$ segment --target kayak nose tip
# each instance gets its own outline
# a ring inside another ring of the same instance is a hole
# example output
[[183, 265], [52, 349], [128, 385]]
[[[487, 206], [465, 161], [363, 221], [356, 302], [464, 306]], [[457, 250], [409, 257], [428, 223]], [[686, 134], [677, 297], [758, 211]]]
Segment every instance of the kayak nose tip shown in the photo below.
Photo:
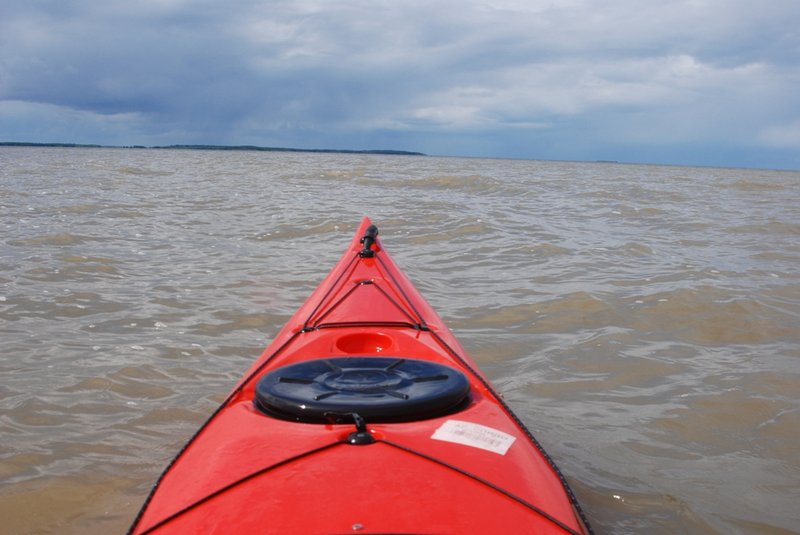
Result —
[[363, 246], [363, 248], [359, 254], [362, 258], [374, 258], [375, 252], [372, 248], [372, 246], [375, 242], [377, 236], [379, 232], [377, 226], [371, 224], [366, 230], [365, 235], [361, 238], [360, 242]]

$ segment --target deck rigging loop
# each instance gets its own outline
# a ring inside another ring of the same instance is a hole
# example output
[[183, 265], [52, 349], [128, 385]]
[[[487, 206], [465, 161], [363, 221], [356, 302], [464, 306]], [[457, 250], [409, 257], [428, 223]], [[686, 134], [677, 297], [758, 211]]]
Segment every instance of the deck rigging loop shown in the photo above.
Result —
[[347, 442], [352, 445], [366, 445], [375, 443], [376, 439], [372, 435], [367, 429], [366, 422], [362, 416], [355, 412], [346, 414], [351, 417], [356, 427], [356, 430], [348, 435]]

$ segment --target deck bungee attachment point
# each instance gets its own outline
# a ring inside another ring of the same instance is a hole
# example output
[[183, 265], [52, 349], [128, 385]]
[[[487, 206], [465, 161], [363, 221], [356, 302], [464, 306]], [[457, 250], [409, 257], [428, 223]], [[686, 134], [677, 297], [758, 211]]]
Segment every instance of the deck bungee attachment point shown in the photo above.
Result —
[[438, 316], [381, 246], [377, 228], [365, 217], [347, 252], [251, 367], [224, 402], [166, 468], [130, 529], [131, 534], [262, 532], [267, 533], [563, 533], [584, 535], [592, 533], [568, 484], [541, 446], [505, 403]]

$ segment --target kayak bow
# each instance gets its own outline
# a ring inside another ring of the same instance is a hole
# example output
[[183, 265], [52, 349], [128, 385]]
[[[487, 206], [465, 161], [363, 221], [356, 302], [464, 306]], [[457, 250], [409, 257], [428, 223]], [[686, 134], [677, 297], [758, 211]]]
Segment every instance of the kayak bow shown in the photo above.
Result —
[[250, 368], [223, 403], [169, 465], [156, 484], [130, 530], [134, 534], [259, 532], [271, 533], [522, 533], [586, 535], [591, 531], [566, 481], [536, 440], [504, 402], [439, 317], [383, 249], [376, 227], [365, 217], [345, 255]]

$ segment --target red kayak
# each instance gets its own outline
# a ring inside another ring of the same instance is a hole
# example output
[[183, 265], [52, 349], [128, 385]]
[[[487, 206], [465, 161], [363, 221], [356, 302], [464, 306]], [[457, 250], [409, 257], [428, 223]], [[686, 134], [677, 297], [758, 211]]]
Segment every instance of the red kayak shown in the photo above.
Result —
[[131, 527], [131, 534], [270, 533], [330, 534], [359, 533], [488, 533], [587, 534], [592, 533], [567, 483], [544, 450], [496, 392], [439, 317], [383, 249], [376, 229], [366, 217], [343, 258], [260, 356], [222, 404], [164, 471]]

